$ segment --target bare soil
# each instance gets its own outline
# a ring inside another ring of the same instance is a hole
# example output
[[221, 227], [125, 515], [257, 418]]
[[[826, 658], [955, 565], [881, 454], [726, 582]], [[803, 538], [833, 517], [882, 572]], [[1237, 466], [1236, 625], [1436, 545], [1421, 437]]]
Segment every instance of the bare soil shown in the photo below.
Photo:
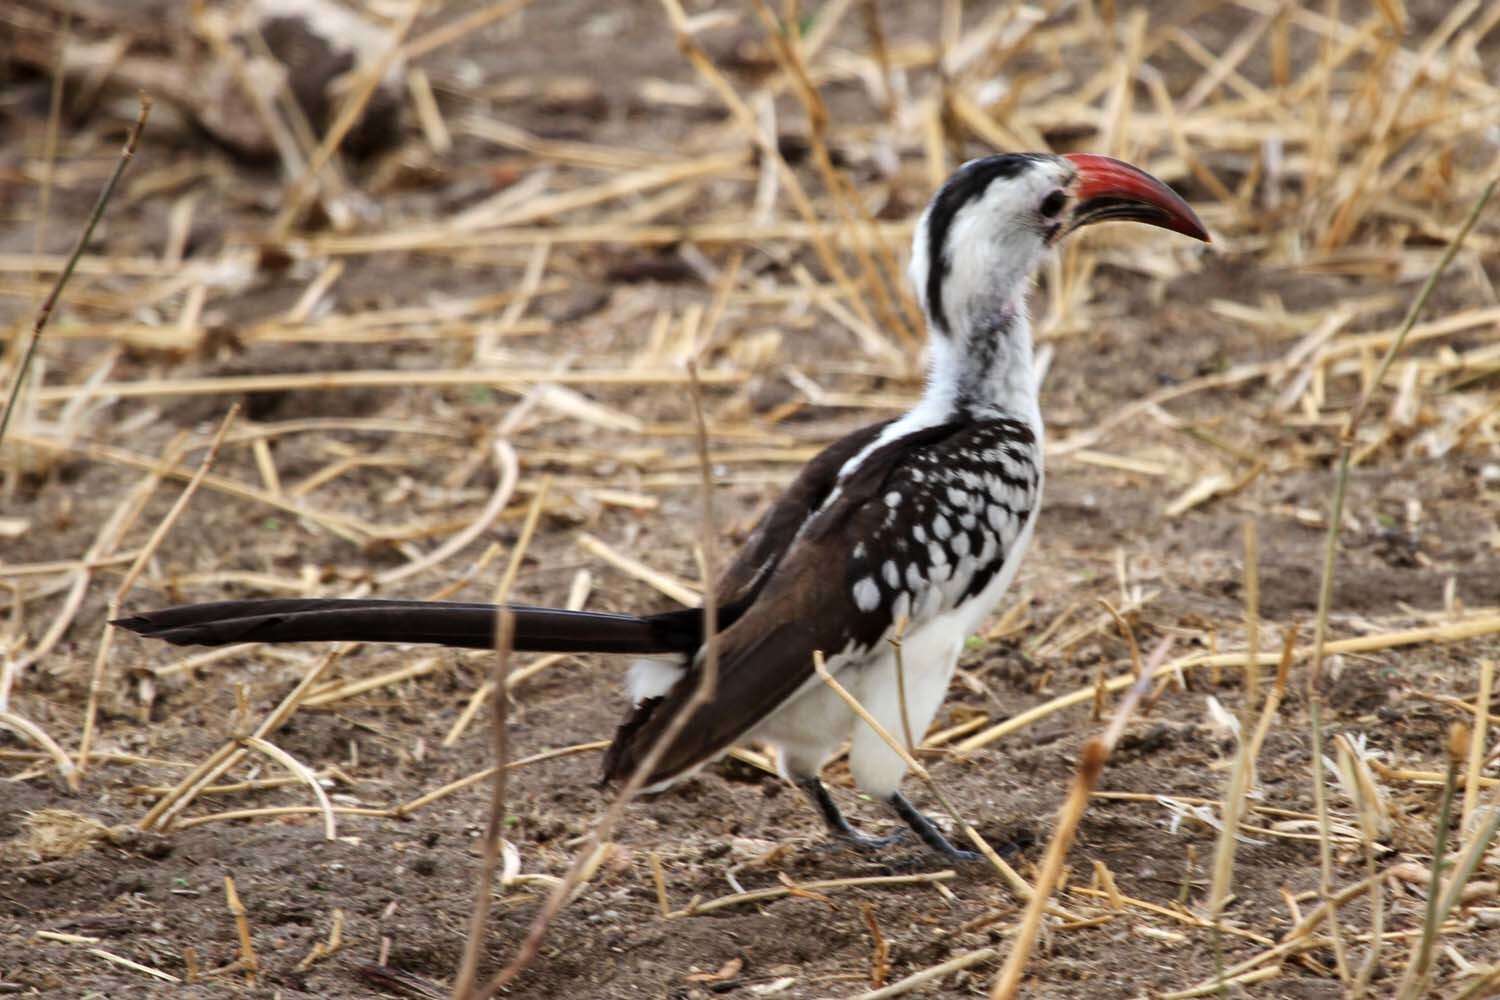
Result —
[[[118, 635], [110, 656], [95, 748], [159, 763], [97, 763], [72, 793], [21, 738], [1, 730], [0, 985], [21, 996], [385, 996], [361, 971], [377, 961], [438, 983], [449, 983], [463, 947], [489, 793], [481, 782], [402, 819], [339, 815], [338, 840], [325, 841], [317, 814], [260, 817], [147, 834], [131, 830], [164, 788], [280, 701], [319, 652], [249, 650], [205, 668], [154, 676], [185, 653]], [[1136, 468], [1106, 467], [1075, 451], [1052, 461], [1038, 537], [1010, 599], [1024, 603], [1005, 637], [973, 643], [937, 727], [983, 714], [996, 721], [1129, 668], [1129, 649], [1097, 602], [1135, 599], [1127, 616], [1142, 649], [1169, 635], [1180, 653], [1244, 641], [1243, 523], [1257, 523], [1264, 649], [1313, 620], [1337, 419], [1359, 387], [1332, 377], [1317, 421], [1272, 409], [1283, 384], [1252, 378], [1185, 394], [1102, 435], [1092, 452], [1133, 457]], [[660, 857], [672, 907], [783, 883], [937, 871], [935, 859], [910, 844], [867, 856], [830, 847], [807, 803], [776, 778], [727, 760], [679, 788], [631, 805], [606, 862], [562, 915], [512, 995], [542, 997], [846, 997], [870, 988], [875, 925], [888, 946], [889, 982], [973, 948], [1004, 944], [1020, 904], [982, 865], [943, 883], [808, 892], [667, 921], [660, 915], [648, 857]], [[1162, 388], [1286, 355], [1298, 337], [1229, 318], [1220, 301], [1310, 314], [1388, 297], [1349, 323], [1350, 335], [1394, 326], [1423, 274], [1331, 273], [1267, 264], [1252, 240], [1231, 239], [1164, 280], [1103, 260], [1091, 278], [1086, 325], [1053, 331], [1044, 402], [1053, 441], [1064, 441]], [[684, 389], [575, 386], [646, 430], [609, 430], [542, 409], [512, 434], [524, 490], [493, 529], [456, 560], [391, 592], [416, 597], [456, 580], [490, 542], [512, 549], [533, 487], [550, 472], [558, 481], [516, 583], [516, 600], [561, 604], [580, 568], [593, 572], [592, 609], [637, 611], [670, 605], [662, 595], [577, 548], [580, 530], [671, 574], [694, 581], [699, 509]], [[642, 98], [642, 81], [698, 86], [656, 4], [534, 3], [515, 30], [488, 29], [425, 60], [451, 124], [473, 109], [544, 138], [688, 156], [720, 148], [734, 131], [714, 100], [678, 106]], [[1438, 458], [1414, 445], [1420, 428], [1400, 432], [1361, 463], [1350, 484], [1331, 624], [1334, 638], [1418, 627], [1500, 602], [1495, 441], [1481, 433]], [[388, 526], [446, 518], [405, 545], [427, 548], [472, 519], [496, 483], [487, 461], [455, 488], [446, 473], [486, 452], [485, 435], [518, 405], [509, 390], [412, 386], [244, 395], [243, 426], [331, 416], [447, 425], [455, 438], [321, 427], [272, 439], [275, 468], [287, 487], [351, 455], [401, 459], [352, 468], [307, 495], [314, 507]], [[1106, 864], [1122, 894], [1166, 908], [1204, 902], [1216, 830], [1148, 797], [1220, 795], [1234, 745], [1205, 708], [1208, 695], [1241, 710], [1240, 674], [1192, 670], [1140, 713], [1104, 773], [1100, 790], [1149, 796], [1092, 802], [1069, 859], [1075, 887]], [[1098, 926], [1048, 931], [1029, 967], [1029, 996], [1142, 997], [1190, 986], [1261, 949], [1296, 923], [1284, 897], [1318, 889], [1318, 840], [1300, 827], [1242, 842], [1229, 920], [1246, 934], [1223, 939], [1162, 913], [1129, 906]], [[491, 667], [487, 655], [443, 652], [433, 673], [295, 715], [274, 742], [329, 781], [337, 805], [392, 806], [490, 764], [484, 713], [451, 748], [440, 743]], [[566, 281], [527, 310], [550, 328], [506, 343], [515, 367], [625, 368], [666, 355], [652, 338], [656, 314], [713, 299], [693, 255], [725, 268], [731, 247], [640, 247], [604, 242], [554, 246], [546, 274]], [[220, 490], [204, 489], [175, 523], [126, 608], [270, 593], [252, 579], [313, 577], [334, 594], [408, 558], [395, 543], [360, 547], [313, 523]], [[111, 382], [265, 373], [458, 369], [472, 362], [472, 337], [347, 344], [239, 342], [235, 333], [290, 309], [322, 263], [261, 270], [246, 288], [210, 294], [205, 321], [214, 333], [188, 354], [125, 346], [111, 364]], [[782, 447], [820, 444], [890, 408], [805, 405], [772, 421], [768, 415], [802, 396], [783, 371], [797, 368], [831, 391], [911, 397], [916, 379], [868, 369], [856, 339], [822, 312], [783, 305], [732, 307], [721, 343], [781, 330], [774, 358], [708, 398], [715, 426], [759, 427]], [[1473, 699], [1477, 661], [1500, 654], [1494, 637], [1335, 657], [1324, 689], [1330, 733], [1364, 734], [1395, 767], [1441, 771], [1444, 733], [1459, 712], [1433, 695]], [[273, 167], [249, 166], [166, 115], [148, 131], [131, 179], [201, 161], [202, 176], [161, 191], [123, 189], [91, 249], [100, 256], [159, 256], [175, 199], [198, 192], [190, 260], [266, 230], [282, 187]], [[1039, 858], [1084, 740], [1100, 728], [1083, 704], [965, 757], [930, 755], [940, 784], [992, 844], [1018, 844], [1023, 875]], [[142, 471], [72, 450], [13, 475], [0, 509], [30, 529], [0, 542], [5, 566], [81, 557]], [[423, 305], [516, 287], [530, 249], [350, 254], [328, 300], [335, 315]], [[403, 181], [373, 195], [380, 230], [439, 222], [547, 164], [458, 131], [450, 154], [431, 154], [408, 118]], [[594, 752], [519, 767], [511, 776], [507, 831], [525, 874], [560, 875], [605, 803]], [[626, 708], [618, 659], [571, 656], [518, 687], [510, 720], [514, 758], [608, 737]], [[17, 679], [12, 707], [75, 748], [106, 607], [124, 566], [100, 568], [60, 645]], [[6, 71], [0, 252], [29, 252], [48, 80], [18, 66]], [[200, 446], [234, 395], [166, 395], [116, 401], [94, 412], [81, 438], [154, 459], [183, 431]], [[46, 244], [66, 250], [111, 159], [131, 105], [110, 99], [66, 124]], [[147, 287], [140, 278], [81, 273], [43, 355], [48, 386], [80, 383], [119, 343], [86, 330], [130, 318], [102, 300]], [[1259, 761], [1264, 804], [1312, 812], [1306, 694], [1300, 667]], [[735, 543], [795, 464], [756, 460], [718, 467], [721, 533]], [[1393, 784], [1394, 825], [1382, 863], [1430, 853], [1436, 788]], [[243, 899], [260, 970], [253, 984], [236, 970], [173, 986], [99, 958], [90, 946], [183, 978], [190, 948], [201, 971], [221, 970], [241, 956], [223, 878]], [[514, 953], [547, 887], [530, 882], [496, 897], [483, 967], [495, 970]], [[707, 31], [704, 44], [745, 90], [769, 73], [760, 28], [744, 13], [735, 27]], [[68, 854], [42, 856], [28, 822], [41, 809], [91, 816], [114, 832]], [[1258, 997], [1319, 998], [1346, 995], [1322, 949], [1249, 991]], [[756, 176], [713, 180], [664, 218], [672, 223], [747, 215]], [[1169, 4], [1152, 14], [1152, 32], [1182, 25], [1218, 53], [1255, 17], [1230, 5], [1197, 17]], [[1444, 279], [1428, 315], [1491, 305], [1500, 270], [1493, 255]], [[304, 785], [203, 796], [187, 813], [309, 803]], [[762, 288], [793, 286], [789, 265], [817, 261], [805, 246], [782, 243], [746, 257]], [[432, 651], [365, 647], [338, 663], [338, 676], [374, 677]], [[900, 219], [919, 207], [929, 188], [917, 154], [909, 155], [884, 215]], [[839, 801], [872, 832], [895, 828], [834, 763], [827, 774]], [[22, 654], [63, 608], [59, 591], [29, 597], [17, 625]], [[1175, 515], [1167, 509], [1201, 475], [1221, 468], [1244, 483]], [[879, 120], [859, 85], [828, 85], [839, 126]], [[993, 960], [923, 987], [918, 996], [983, 995]], [[213, 471], [247, 485], [263, 482], [250, 446], [226, 446]], [[123, 550], [140, 546], [178, 493], [175, 481], [155, 491]], [[935, 14], [887, 11], [891, 39], [933, 39]], [[1422, 893], [1393, 891], [1387, 929], [1418, 926]], [[1175, 94], [1202, 72], [1167, 48], [1157, 60]], [[1468, 962], [1494, 961], [1494, 931], [1449, 939]], [[451, 596], [487, 600], [505, 555]], [[342, 911], [343, 947], [331, 957], [302, 965]], [[1359, 852], [1340, 848], [1332, 874], [1338, 886], [1364, 876]], [[1413, 49], [1446, 5], [1412, 3]], [[652, 496], [651, 511], [598, 500], [600, 486]], [[1395, 942], [1374, 989], [1386, 996], [1408, 945]], [[790, 138], [805, 135], [795, 100], [782, 97], [779, 127]], [[1494, 337], [1493, 323], [1441, 341], [1460, 352]], [[237, 768], [225, 781], [282, 776], [263, 759]], [[836, 42], [863, 51], [861, 21], [851, 13]], [[1369, 928], [1363, 901], [1344, 910], [1346, 934]], [[20, 293], [0, 300], [19, 327], [31, 303]], [[351, 162], [351, 183], [370, 183], [381, 162]], [[1092, 914], [1099, 900], [1064, 891], [1064, 904]], [[915, 779], [907, 790], [924, 809], [941, 812]], [[563, 166], [581, 187], [608, 174]], [[93, 944], [36, 937], [39, 930], [91, 937]], [[1037, 292], [1036, 316], [1049, 313], [1051, 280]], [[1167, 252], [1170, 243], [1149, 237], [1133, 253]], [[1184, 177], [1190, 201], [1210, 195]], [[1241, 68], [1262, 81], [1264, 58]], [[720, 438], [726, 452], [757, 442]]]

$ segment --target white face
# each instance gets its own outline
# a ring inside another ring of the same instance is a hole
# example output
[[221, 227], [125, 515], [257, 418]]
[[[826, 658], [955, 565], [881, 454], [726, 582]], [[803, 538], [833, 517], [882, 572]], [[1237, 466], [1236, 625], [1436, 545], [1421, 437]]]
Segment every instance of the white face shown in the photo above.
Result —
[[[910, 275], [934, 333], [953, 334], [987, 318], [983, 314], [999, 310], [1023, 308], [1027, 282], [1061, 231], [1076, 171], [1067, 160], [1051, 156], [989, 157], [969, 162], [957, 171], [924, 212], [915, 234]], [[939, 251], [942, 260], [931, 259]]]

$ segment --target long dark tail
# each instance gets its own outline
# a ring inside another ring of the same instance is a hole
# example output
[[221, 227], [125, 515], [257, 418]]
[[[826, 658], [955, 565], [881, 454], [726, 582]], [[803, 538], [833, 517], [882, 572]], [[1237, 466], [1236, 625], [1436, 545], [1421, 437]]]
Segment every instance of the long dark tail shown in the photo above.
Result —
[[[112, 621], [113, 625], [178, 645], [224, 645], [249, 642], [354, 641], [438, 644], [451, 647], [487, 648], [493, 645], [497, 608], [490, 604], [367, 599], [268, 599], [215, 602], [178, 606]], [[674, 611], [648, 617], [510, 605], [515, 617], [514, 648], [522, 652], [691, 653], [701, 642], [701, 615], [696, 610]]]

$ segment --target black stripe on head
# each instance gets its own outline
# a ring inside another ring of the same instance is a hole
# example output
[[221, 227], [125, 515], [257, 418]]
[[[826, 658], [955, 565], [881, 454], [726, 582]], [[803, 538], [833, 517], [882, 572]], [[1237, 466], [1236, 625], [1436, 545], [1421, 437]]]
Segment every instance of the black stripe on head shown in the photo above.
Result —
[[942, 291], [951, 267], [946, 251], [948, 233], [958, 212], [969, 203], [982, 197], [993, 180], [1016, 177], [1044, 157], [1040, 154], [1011, 153], [987, 156], [968, 162], [950, 177], [932, 201], [928, 216], [928, 273], [926, 279], [926, 298], [931, 320], [941, 332], [950, 333], [950, 326], [943, 306]]

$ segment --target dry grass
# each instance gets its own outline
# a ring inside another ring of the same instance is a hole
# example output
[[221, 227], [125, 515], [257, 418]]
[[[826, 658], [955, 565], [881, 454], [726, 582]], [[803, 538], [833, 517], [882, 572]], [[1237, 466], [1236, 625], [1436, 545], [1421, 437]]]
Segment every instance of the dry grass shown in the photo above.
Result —
[[[1493, 206], [1458, 245], [1467, 212], [1496, 173], [1495, 5], [1236, 1], [1178, 17], [1087, 0], [1030, 5], [732, 4], [662, 4], [630, 15], [660, 65], [601, 68], [592, 89], [560, 73], [499, 71], [483, 58], [527, 39], [563, 62], [572, 42], [542, 6], [507, 0], [459, 16], [430, 4], [370, 4], [390, 41], [321, 138], [282, 118], [291, 103], [251, 75], [238, 78], [277, 137], [284, 176], [258, 175], [169, 122], [148, 133], [110, 222], [72, 267], [53, 244], [76, 237], [128, 120], [66, 112], [140, 81], [146, 52], [61, 54], [55, 5], [25, 1], [14, 16], [21, 52], [41, 76], [64, 66], [68, 94], [28, 133], [0, 261], [7, 427], [0, 445], [1, 548], [0, 763], [15, 786], [49, 804], [55, 775], [82, 786], [87, 845], [130, 824], [171, 838], [311, 822], [378, 875], [384, 862], [361, 838], [438, 830], [458, 794], [472, 820], [485, 769], [475, 714], [494, 691], [551, 725], [580, 669], [572, 656], [513, 663], [497, 684], [482, 654], [418, 656], [365, 670], [349, 648], [168, 652], [100, 638], [110, 596], [148, 603], [236, 594], [489, 595], [496, 574], [526, 599], [615, 609], [698, 599], [713, 547], [696, 529], [702, 462], [721, 497], [715, 538], [742, 537], [752, 514], [826, 440], [908, 405], [920, 391], [919, 322], [901, 272], [912, 218], [933, 184], [961, 159], [994, 148], [1094, 149], [1127, 157], [1186, 191], [1216, 238], [1208, 253], [1131, 227], [1107, 228], [1067, 247], [1044, 277], [1036, 314], [1056, 516], [1044, 512], [1034, 565], [956, 685], [954, 714], [914, 752], [956, 814], [982, 825], [983, 763], [998, 772], [1139, 683], [1149, 685], [1125, 741], [1198, 717], [1206, 694], [1239, 726], [1233, 750], [1122, 777], [1092, 804], [1151, 818], [1153, 861], [1176, 881], [1167, 889], [1109, 853], [1112, 825], [1061, 838], [1044, 871], [966, 886], [946, 875], [798, 878], [786, 846], [705, 864], [694, 853], [715, 840], [683, 815], [617, 839], [618, 806], [562, 848], [525, 843], [501, 871], [497, 919], [532, 921], [552, 893], [526, 957], [538, 977], [568, 942], [630, 885], [679, 938], [752, 906], [849, 907], [862, 944], [762, 977], [811, 995], [890, 996], [931, 987], [974, 990], [1009, 958], [1008, 991], [1102, 996], [1058, 955], [1076, 946], [1099, 968], [1157, 962], [1156, 991], [1180, 997], [1275, 991], [1312, 976], [1332, 995], [1482, 994], [1494, 984], [1494, 915], [1496, 590], [1452, 582], [1500, 580], [1493, 514], [1500, 459], [1500, 303], [1493, 286], [1500, 231]], [[207, 972], [208, 944], [184, 935], [172, 951], [26, 934], [24, 948], [70, 948], [133, 982], [278, 974], [250, 883], [225, 880], [234, 929]], [[415, 115], [400, 148], [360, 171], [339, 160], [340, 140], [392, 64]], [[397, 919], [346, 902], [303, 963], [351, 948], [383, 966]], [[328, 721], [400, 746], [404, 768], [377, 775], [302, 735]], [[598, 752], [597, 729], [519, 746], [503, 772], [538, 796], [537, 770]], [[1363, 669], [1434, 717], [1408, 723], [1341, 706], [1330, 690]], [[543, 132], [553, 108], [620, 100], [662, 133], [600, 119], [563, 135]], [[140, 29], [90, 9], [64, 32], [102, 46]], [[1320, 611], [1287, 602], [1288, 588], [1316, 574], [1316, 529], [1329, 544]], [[73, 273], [28, 372], [36, 302]], [[1373, 585], [1404, 558], [1427, 575], [1417, 597]], [[1245, 851], [1294, 851], [1271, 892]], [[1055, 902], [1022, 919], [1016, 894], [1042, 874]], [[197, 21], [171, 25], [207, 53], [234, 44]], [[1168, 637], [1185, 653], [1142, 667], [1137, 647]], [[1125, 532], [1099, 527], [1091, 496], [1122, 507]], [[1066, 793], [1061, 780], [1029, 801], [1051, 816]], [[1453, 265], [1424, 301], [1417, 287], [1451, 250]], [[1212, 858], [1211, 882], [1198, 880], [1194, 831]], [[707, 435], [699, 455], [691, 393], [701, 393]], [[649, 990], [681, 982], [669, 953]], [[190, 484], [175, 507], [157, 494], [168, 479]], [[1442, 735], [1449, 720], [1471, 727], [1451, 753]], [[253, 416], [211, 427], [241, 397]], [[112, 792], [139, 770], [139, 804]], [[1402, 548], [1389, 571], [1368, 549]], [[508, 937], [488, 961], [515, 957]]]

